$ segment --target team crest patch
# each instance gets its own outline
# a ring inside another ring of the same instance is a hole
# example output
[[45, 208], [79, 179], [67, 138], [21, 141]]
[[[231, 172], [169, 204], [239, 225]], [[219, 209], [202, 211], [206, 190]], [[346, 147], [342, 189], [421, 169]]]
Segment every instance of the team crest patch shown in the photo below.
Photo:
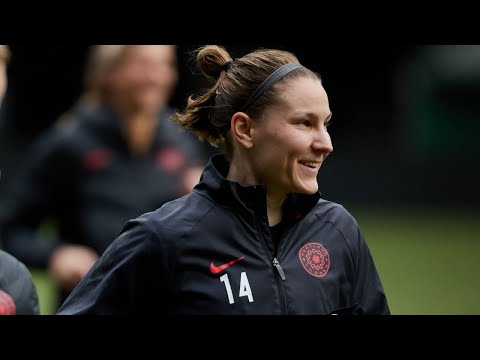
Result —
[[11, 296], [7, 293], [1, 290], [0, 291], [0, 315], [15, 315], [16, 313], [16, 306], [14, 301]]
[[330, 265], [330, 260], [329, 255], [326, 249], [321, 244], [317, 243], [308, 243], [301, 248], [299, 252], [299, 258], [302, 265], [307, 272], [311, 275], [317, 277], [322, 277], [326, 275], [329, 269]]

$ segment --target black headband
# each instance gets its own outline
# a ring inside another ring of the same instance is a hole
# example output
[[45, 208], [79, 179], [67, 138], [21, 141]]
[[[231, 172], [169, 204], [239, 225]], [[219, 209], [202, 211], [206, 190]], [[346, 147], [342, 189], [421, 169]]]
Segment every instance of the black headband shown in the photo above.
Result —
[[264, 93], [274, 84], [290, 72], [303, 66], [299, 64], [291, 64], [291, 63], [282, 66], [275, 71], [263, 81], [260, 85], [252, 94], [243, 106], [240, 111], [244, 111], [256, 100]]

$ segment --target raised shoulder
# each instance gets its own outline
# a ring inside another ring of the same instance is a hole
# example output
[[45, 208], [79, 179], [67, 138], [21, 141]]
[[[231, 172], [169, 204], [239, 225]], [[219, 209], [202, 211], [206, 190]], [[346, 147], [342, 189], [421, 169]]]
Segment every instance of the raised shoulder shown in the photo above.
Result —
[[154, 239], [158, 239], [163, 242], [177, 242], [187, 238], [187, 234], [200, 223], [205, 216], [215, 207], [214, 203], [203, 197], [195, 192], [192, 192], [184, 196], [166, 203], [158, 209], [152, 212], [147, 213], [139, 217], [134, 221], [141, 223], [143, 228], [152, 233]]

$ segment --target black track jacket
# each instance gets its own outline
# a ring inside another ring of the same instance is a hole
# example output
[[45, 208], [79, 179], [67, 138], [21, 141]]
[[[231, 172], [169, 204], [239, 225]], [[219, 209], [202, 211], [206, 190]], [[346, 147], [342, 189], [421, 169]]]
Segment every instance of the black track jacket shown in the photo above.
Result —
[[226, 315], [313, 314], [317, 315], [338, 314], [390, 314], [384, 290], [369, 250], [354, 218], [340, 205], [320, 198], [320, 194], [310, 195], [291, 194], [284, 204], [284, 219], [289, 225], [281, 240], [276, 254], [272, 253], [271, 239], [266, 209], [266, 195], [264, 186], [243, 186], [225, 179], [229, 165], [222, 155], [214, 155], [206, 167], [200, 182], [190, 194], [167, 203], [156, 211], [145, 214], [127, 223], [119, 236], [109, 247], [60, 308], [58, 314], [222, 314]]

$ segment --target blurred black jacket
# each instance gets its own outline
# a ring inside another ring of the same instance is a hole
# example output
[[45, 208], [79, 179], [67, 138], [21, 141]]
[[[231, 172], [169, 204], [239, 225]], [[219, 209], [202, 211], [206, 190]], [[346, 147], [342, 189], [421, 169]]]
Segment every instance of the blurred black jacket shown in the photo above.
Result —
[[129, 151], [121, 132], [120, 121], [114, 111], [108, 108], [96, 108], [92, 110], [77, 113], [76, 118], [69, 126], [52, 128], [35, 143], [18, 182], [9, 190], [0, 219], [0, 236], [4, 249], [29, 266], [45, 268], [52, 252], [59, 243], [46, 237], [39, 238], [39, 225], [45, 220], [53, 227], [44, 227], [42, 234], [51, 234], [51, 229], [57, 229], [59, 242], [91, 246], [100, 254], [114, 240], [125, 223], [145, 212], [155, 210], [167, 201], [179, 196], [179, 176], [186, 166], [196, 163], [204, 166], [208, 160], [209, 155], [195, 138], [186, 132], [180, 132], [177, 124], [168, 119], [171, 109], [161, 114], [153, 146], [147, 155], [134, 157]]

